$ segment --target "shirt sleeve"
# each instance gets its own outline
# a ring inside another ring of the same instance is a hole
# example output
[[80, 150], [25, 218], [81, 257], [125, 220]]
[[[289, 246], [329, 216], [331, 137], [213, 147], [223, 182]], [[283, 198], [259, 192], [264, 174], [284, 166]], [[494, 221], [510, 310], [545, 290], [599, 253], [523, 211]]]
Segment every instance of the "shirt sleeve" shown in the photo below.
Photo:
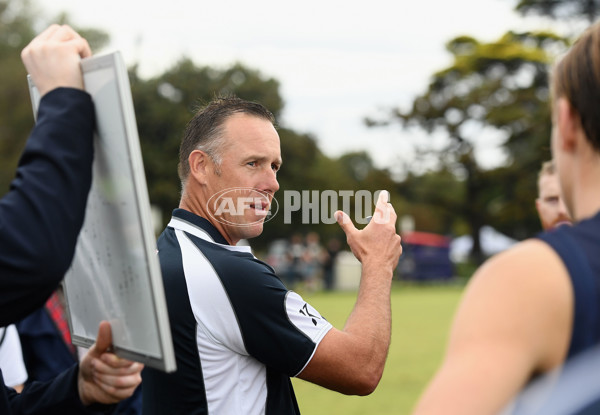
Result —
[[[96, 404], [85, 407], [79, 398], [77, 383], [77, 379], [79, 366], [75, 365], [58, 376], [50, 381], [46, 382], [35, 382], [25, 387], [23, 391], [19, 394], [12, 389], [4, 386], [4, 395], [12, 415], [96, 415], [113, 413], [116, 405], [106, 405]], [[0, 410], [2, 406], [2, 402], [0, 402]]]
[[305, 301], [296, 293], [287, 289], [268, 265], [254, 259], [241, 270], [228, 270], [233, 274], [243, 275], [247, 277], [235, 279], [236, 287], [228, 290], [241, 330], [245, 346], [249, 354], [267, 366], [272, 367], [290, 376], [296, 376], [311, 359], [319, 343], [332, 326], [317, 310]]
[[41, 306], [62, 279], [72, 260], [79, 232], [83, 223], [86, 201], [91, 186], [93, 151], [93, 133], [95, 126], [94, 110], [90, 95], [83, 91], [69, 88], [58, 88], [48, 93], [41, 99], [38, 114], [38, 120], [27, 142], [9, 191], [0, 201], [0, 311], [0, 326], [5, 326], [22, 318], [30, 312]]

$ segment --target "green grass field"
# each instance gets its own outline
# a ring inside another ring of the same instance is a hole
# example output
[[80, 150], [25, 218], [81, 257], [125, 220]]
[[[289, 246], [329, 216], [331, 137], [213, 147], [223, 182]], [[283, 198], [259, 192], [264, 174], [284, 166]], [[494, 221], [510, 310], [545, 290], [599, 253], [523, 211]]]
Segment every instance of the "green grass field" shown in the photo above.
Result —
[[[409, 414], [424, 388], [440, 363], [445, 346], [451, 320], [461, 295], [463, 287], [455, 285], [416, 286], [396, 283], [392, 293], [392, 341], [383, 377], [376, 391], [367, 397], [346, 396], [320, 387], [298, 379], [292, 379], [301, 411], [305, 415], [330, 415], [334, 414], [357, 415], [398, 415]], [[341, 329], [353, 306], [356, 296], [356, 292], [335, 292], [333, 293], [301, 293], [305, 299], [314, 306], [336, 327]]]

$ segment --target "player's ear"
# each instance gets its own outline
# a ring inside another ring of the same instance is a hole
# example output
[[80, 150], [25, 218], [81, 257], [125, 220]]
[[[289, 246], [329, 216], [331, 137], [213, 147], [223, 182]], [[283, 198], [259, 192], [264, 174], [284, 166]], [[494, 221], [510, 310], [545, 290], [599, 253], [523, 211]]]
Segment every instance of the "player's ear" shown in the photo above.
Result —
[[206, 181], [208, 170], [208, 166], [210, 158], [205, 152], [199, 150], [195, 150], [190, 153], [188, 160], [190, 171], [190, 175], [197, 181], [202, 184], [206, 183]]
[[559, 131], [559, 147], [563, 150], [567, 151], [572, 150], [575, 146], [578, 134], [583, 132], [580, 116], [567, 99], [562, 97], [556, 101], [557, 111], [557, 124]]

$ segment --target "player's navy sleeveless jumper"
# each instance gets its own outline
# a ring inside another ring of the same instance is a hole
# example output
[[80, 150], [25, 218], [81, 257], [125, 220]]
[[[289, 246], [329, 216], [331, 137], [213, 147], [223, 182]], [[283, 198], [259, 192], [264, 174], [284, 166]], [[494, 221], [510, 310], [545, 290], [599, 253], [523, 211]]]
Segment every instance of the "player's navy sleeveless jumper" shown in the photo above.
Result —
[[583, 351], [592, 347], [600, 342], [600, 295], [599, 291], [600, 283], [600, 212], [593, 217], [585, 220], [573, 226], [562, 226], [554, 230], [538, 235], [539, 238], [549, 244], [559, 255], [568, 271], [572, 283], [574, 294], [574, 321], [568, 356], [570, 358]]

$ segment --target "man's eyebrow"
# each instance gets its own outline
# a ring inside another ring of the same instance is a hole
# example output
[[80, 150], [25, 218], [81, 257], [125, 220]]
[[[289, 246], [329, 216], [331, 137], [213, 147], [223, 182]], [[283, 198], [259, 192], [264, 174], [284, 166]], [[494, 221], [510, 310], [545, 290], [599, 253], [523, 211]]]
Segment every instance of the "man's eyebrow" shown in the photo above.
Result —
[[[271, 158], [267, 156], [251, 155], [253, 154], [251, 154], [245, 157], [244, 156], [244, 160], [254, 160], [263, 162], [268, 160]], [[278, 157], [274, 162], [281, 166], [283, 163], [282, 159]]]

